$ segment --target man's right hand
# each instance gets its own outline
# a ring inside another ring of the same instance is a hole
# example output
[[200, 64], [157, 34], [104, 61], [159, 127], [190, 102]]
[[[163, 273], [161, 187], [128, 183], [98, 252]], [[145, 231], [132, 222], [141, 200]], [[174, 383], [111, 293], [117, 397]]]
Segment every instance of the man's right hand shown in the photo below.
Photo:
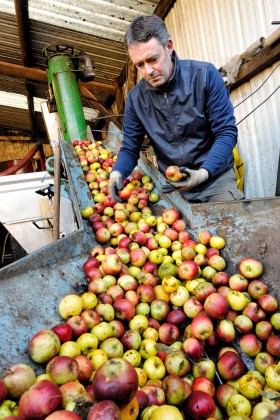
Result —
[[109, 178], [108, 191], [110, 196], [117, 202], [122, 202], [124, 201], [120, 198], [118, 194], [118, 190], [121, 190], [123, 186], [123, 182], [121, 173], [117, 171], [112, 171]]

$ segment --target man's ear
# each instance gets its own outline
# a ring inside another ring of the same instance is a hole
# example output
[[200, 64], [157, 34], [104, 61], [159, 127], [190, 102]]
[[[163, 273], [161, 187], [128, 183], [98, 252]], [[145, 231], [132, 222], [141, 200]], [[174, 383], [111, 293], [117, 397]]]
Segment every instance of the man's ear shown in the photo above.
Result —
[[168, 39], [166, 46], [167, 50], [169, 54], [170, 55], [171, 55], [174, 49], [173, 44], [173, 43], [172, 39]]

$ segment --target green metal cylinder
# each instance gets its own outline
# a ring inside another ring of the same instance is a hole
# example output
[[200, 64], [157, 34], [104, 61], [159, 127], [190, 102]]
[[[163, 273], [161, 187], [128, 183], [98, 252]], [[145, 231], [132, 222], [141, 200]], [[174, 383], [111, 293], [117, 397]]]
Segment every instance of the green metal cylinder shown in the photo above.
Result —
[[68, 55], [54, 55], [48, 59], [48, 75], [49, 81], [52, 85], [55, 98], [63, 135], [65, 140], [68, 141], [81, 140], [86, 138], [86, 123], [84, 115], [76, 76], [73, 61]]

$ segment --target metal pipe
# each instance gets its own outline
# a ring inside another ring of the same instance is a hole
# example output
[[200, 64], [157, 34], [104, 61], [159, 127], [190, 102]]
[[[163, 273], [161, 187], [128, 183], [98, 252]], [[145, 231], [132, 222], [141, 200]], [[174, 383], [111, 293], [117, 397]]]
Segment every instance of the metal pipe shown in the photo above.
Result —
[[60, 145], [58, 142], [55, 144], [54, 155], [55, 159], [54, 164], [54, 208], [53, 229], [53, 235], [54, 241], [58, 240], [59, 238], [60, 230], [59, 232], [60, 222], [60, 187], [61, 173], [60, 175], [61, 169], [61, 150]]

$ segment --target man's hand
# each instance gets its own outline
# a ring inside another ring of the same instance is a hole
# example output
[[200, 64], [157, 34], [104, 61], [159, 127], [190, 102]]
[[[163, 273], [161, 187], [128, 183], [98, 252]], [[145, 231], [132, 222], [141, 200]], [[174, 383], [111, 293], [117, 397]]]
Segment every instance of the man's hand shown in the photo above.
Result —
[[186, 175], [186, 177], [183, 181], [177, 182], [170, 182], [162, 187], [161, 189], [163, 193], [168, 193], [177, 190], [182, 191], [186, 191], [191, 189], [195, 187], [208, 180], [209, 176], [209, 174], [207, 170], [203, 168], [202, 168], [198, 170], [193, 170], [186, 167], [180, 167], [180, 171]]
[[117, 202], [123, 202], [123, 200], [119, 197], [118, 192], [118, 190], [122, 189], [123, 185], [123, 182], [121, 173], [117, 171], [112, 171], [109, 178], [108, 191], [110, 196]]

